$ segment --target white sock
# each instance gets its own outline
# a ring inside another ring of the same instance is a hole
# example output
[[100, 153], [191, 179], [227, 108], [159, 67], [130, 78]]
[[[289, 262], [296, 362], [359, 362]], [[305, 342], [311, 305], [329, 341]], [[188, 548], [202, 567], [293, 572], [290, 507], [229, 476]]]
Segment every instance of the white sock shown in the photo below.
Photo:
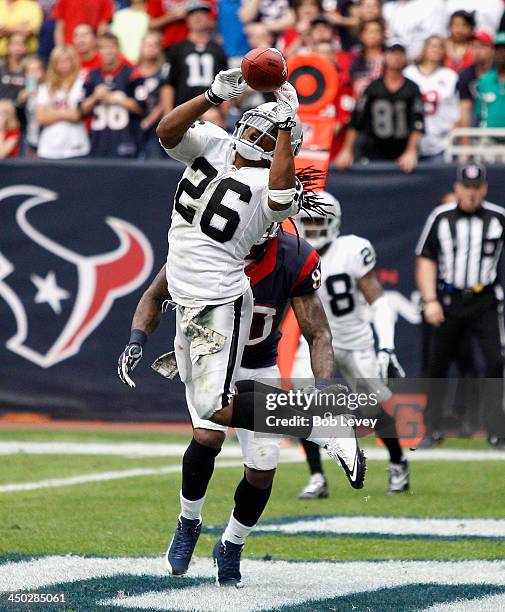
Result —
[[180, 491], [180, 496], [181, 516], [187, 519], [194, 520], [199, 519], [201, 522], [201, 510], [203, 506], [205, 500], [205, 496], [198, 500], [193, 501], [185, 499], [182, 494], [182, 491]]
[[246, 526], [237, 521], [234, 516], [232, 510], [228, 524], [225, 530], [221, 539], [224, 544], [225, 540], [239, 545], [244, 544], [246, 538], [251, 532], [254, 528], [254, 526]]

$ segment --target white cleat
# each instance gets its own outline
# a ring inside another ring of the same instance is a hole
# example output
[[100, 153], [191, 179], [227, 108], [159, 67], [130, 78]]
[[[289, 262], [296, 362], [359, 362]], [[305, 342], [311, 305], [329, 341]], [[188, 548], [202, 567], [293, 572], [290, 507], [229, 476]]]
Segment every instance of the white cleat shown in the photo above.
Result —
[[300, 493], [298, 496], [299, 499], [309, 499], [328, 498], [328, 489], [326, 480], [322, 473], [316, 473], [311, 475], [310, 479], [308, 483]]
[[363, 488], [366, 470], [366, 457], [358, 442], [354, 431], [354, 435], [344, 438], [330, 438], [326, 440], [324, 447], [331, 458], [336, 461], [343, 469], [352, 487], [356, 489]]
[[398, 464], [390, 463], [388, 467], [389, 477], [387, 492], [389, 494], [395, 494], [408, 492], [410, 487], [409, 478], [409, 469], [407, 460], [405, 459]]

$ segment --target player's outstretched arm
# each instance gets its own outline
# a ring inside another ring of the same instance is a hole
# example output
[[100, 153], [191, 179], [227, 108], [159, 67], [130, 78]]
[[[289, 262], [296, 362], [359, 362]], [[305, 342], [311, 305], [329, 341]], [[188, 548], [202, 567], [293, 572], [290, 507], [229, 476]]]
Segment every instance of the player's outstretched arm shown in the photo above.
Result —
[[206, 99], [204, 93], [194, 98], [176, 107], [161, 119], [156, 131], [158, 137], [162, 145], [167, 149], [172, 149], [180, 143], [183, 137], [193, 123], [213, 105]]
[[405, 377], [405, 373], [396, 356], [395, 351], [394, 339], [395, 325], [395, 315], [388, 302], [381, 284], [374, 275], [372, 270], [358, 280], [358, 286], [366, 300], [372, 309], [372, 322], [377, 336], [378, 344], [378, 360], [381, 377], [385, 383], [391, 378]]
[[334, 375], [334, 355], [332, 345], [332, 337], [327, 318], [324, 309], [320, 300], [316, 293], [313, 293], [303, 296], [292, 298], [291, 303], [294, 312], [302, 333], [309, 345], [312, 371], [316, 379], [323, 379], [330, 380]]
[[134, 388], [135, 384], [130, 376], [133, 370], [138, 364], [142, 357], [143, 347], [149, 335], [153, 333], [157, 328], [161, 319], [163, 304], [170, 296], [167, 286], [165, 266], [164, 265], [146, 291], [145, 291], [138, 304], [133, 319], [131, 329], [130, 339], [118, 361], [118, 376], [122, 382], [132, 388]]
[[207, 92], [196, 97], [172, 109], [160, 122], [157, 128], [157, 134], [163, 146], [168, 150], [178, 145], [192, 124], [203, 114], [213, 106], [218, 106], [224, 102], [242, 94], [247, 86], [240, 69], [237, 68], [219, 72]]
[[291, 130], [294, 125], [294, 121], [299, 105], [295, 88], [287, 82], [274, 92], [277, 101], [276, 122], [278, 129], [274, 154], [269, 174], [269, 198], [268, 205], [273, 210], [284, 210], [291, 207], [295, 193], [296, 183], [294, 157], [291, 142]]

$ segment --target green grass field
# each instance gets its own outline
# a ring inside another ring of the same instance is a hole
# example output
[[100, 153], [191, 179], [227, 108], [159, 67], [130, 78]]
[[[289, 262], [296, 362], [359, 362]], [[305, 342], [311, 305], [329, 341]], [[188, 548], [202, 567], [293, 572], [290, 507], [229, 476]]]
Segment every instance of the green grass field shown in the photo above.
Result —
[[[17, 454], [3, 454], [0, 465], [0, 591], [48, 592], [27, 577], [24, 583], [22, 566], [12, 563], [38, 559], [40, 563], [54, 555], [72, 555], [107, 559], [122, 557], [125, 564], [130, 558], [149, 557], [153, 564], [163, 557], [177, 518], [180, 481], [179, 457], [150, 457], [73, 454]], [[330, 498], [323, 500], [298, 501], [297, 494], [307, 480], [307, 469], [303, 463], [283, 463], [279, 466], [271, 499], [263, 517], [263, 524], [270, 525], [268, 533], [253, 533], [248, 540], [243, 558], [261, 561], [259, 568], [276, 560], [297, 561], [323, 562], [428, 560], [433, 562], [505, 560], [505, 531], [496, 537], [460, 536], [449, 531], [446, 535], [373, 533], [348, 534], [335, 532], [313, 533], [314, 517], [415, 517], [420, 524], [427, 518], [492, 519], [505, 519], [504, 460], [474, 461], [410, 461], [412, 493], [398, 496], [385, 496], [386, 461], [370, 460], [366, 486], [361, 492], [350, 489], [342, 472], [335, 465], [324, 463], [330, 483]], [[244, 569], [244, 581], [251, 584], [241, 591], [237, 609], [329, 610], [334, 609], [372, 609], [416, 610], [453, 601], [455, 596], [446, 583], [443, 590], [425, 600], [414, 594], [409, 601], [402, 587], [395, 600], [391, 592], [372, 598], [336, 602], [317, 589], [309, 604], [291, 604], [288, 596], [282, 606], [258, 607], [254, 602], [256, 569], [248, 576]], [[235, 467], [217, 467], [204, 506], [204, 528], [195, 553], [204, 568], [213, 546], [232, 509], [234, 489], [243, 474], [237, 458]], [[188, 435], [156, 433], [122, 433], [19, 429], [0, 431], [0, 444], [11, 441], [102, 443], [187, 443]], [[53, 608], [70, 610], [144, 609], [143, 605], [97, 604], [102, 595], [124, 590], [109, 577], [95, 579], [83, 597], [67, 606]], [[77, 484], [51, 483], [32, 490], [7, 490], [6, 486], [69, 478], [138, 469], [151, 469], [154, 473]], [[178, 581], [162, 574], [152, 588], [156, 591], [179, 593], [185, 589], [209, 589], [211, 580], [203, 569], [203, 577], [188, 577]], [[74, 580], [63, 574], [45, 582], [52, 592], [65, 587], [71, 595], [83, 588], [83, 575]], [[165, 606], [145, 609], [214, 609], [202, 590], [202, 607], [185, 607], [177, 598], [169, 597]], [[296, 518], [307, 521], [307, 529], [296, 534], [276, 533], [277, 525], [288, 524]], [[446, 448], [486, 451], [482, 440], [448, 444]], [[148, 583], [147, 578], [127, 587], [140, 596]], [[482, 584], [466, 598], [484, 598], [490, 596]], [[19, 570], [19, 589], [12, 588], [12, 572]], [[505, 581], [492, 592], [503, 598]], [[249, 591], [251, 601], [241, 604]], [[391, 608], [384, 607], [387, 601], [394, 601]]]

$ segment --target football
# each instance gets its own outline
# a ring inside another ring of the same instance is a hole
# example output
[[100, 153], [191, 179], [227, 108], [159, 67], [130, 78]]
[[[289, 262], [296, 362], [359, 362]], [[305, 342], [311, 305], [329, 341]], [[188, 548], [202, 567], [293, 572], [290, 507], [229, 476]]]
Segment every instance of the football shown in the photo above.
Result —
[[276, 48], [258, 48], [250, 51], [245, 55], [242, 61], [241, 66], [242, 73], [245, 80], [252, 89], [262, 92], [270, 92], [281, 86], [287, 79], [288, 72], [286, 62], [282, 54]]

